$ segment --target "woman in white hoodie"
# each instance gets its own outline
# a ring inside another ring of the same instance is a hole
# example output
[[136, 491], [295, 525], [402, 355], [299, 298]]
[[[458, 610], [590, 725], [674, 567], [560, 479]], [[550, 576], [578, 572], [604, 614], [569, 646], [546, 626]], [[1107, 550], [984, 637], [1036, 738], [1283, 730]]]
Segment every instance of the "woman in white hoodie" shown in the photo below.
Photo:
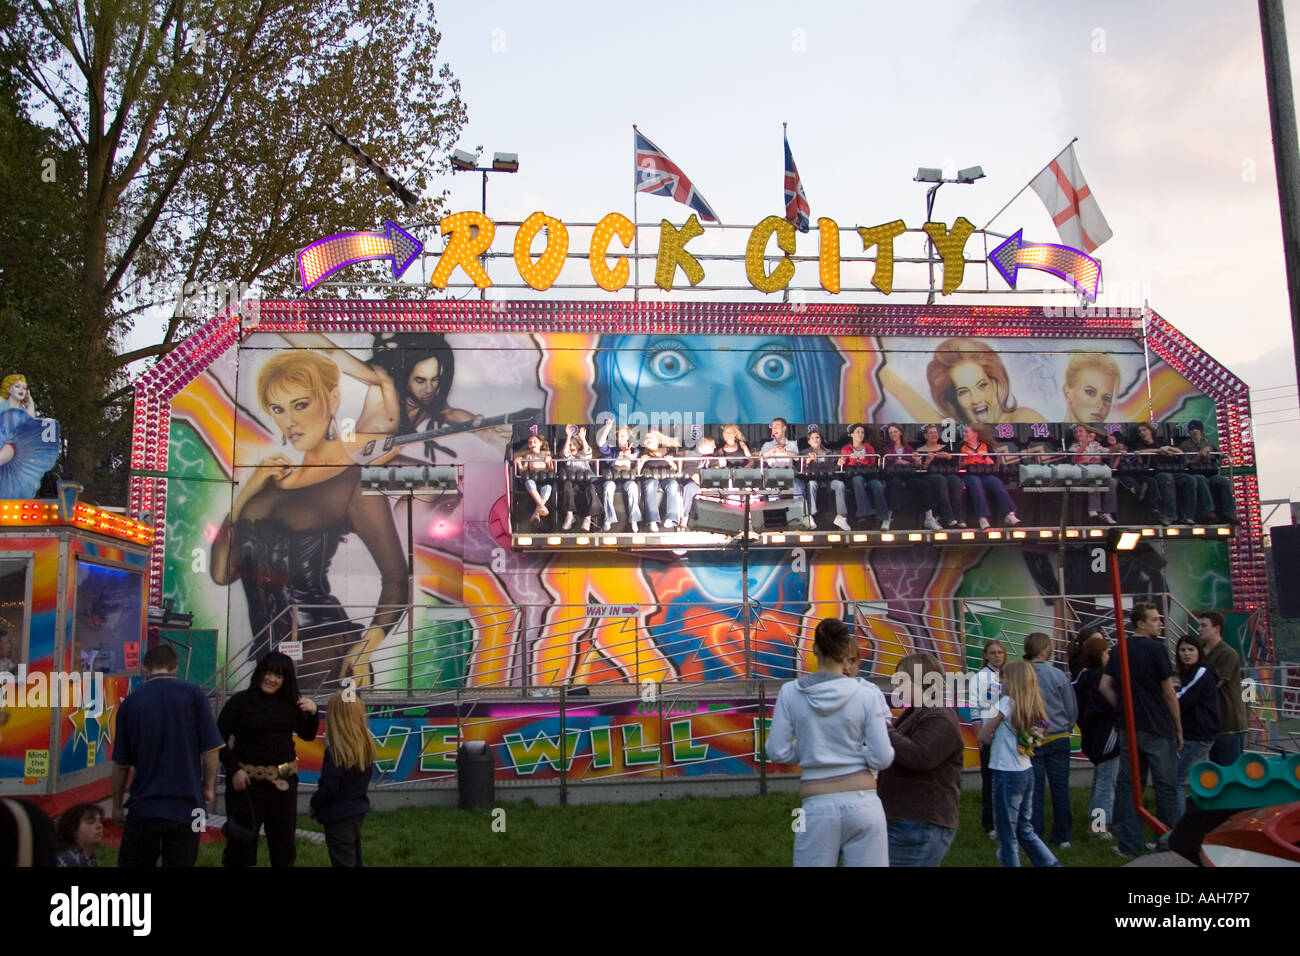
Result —
[[800, 765], [802, 772], [800, 795], [804, 801], [795, 827], [794, 866], [836, 866], [842, 856], [845, 866], [888, 866], [888, 844], [885, 813], [876, 791], [876, 773], [892, 764], [895, 755], [888, 736], [889, 708], [883, 693], [873, 685], [845, 675], [845, 663], [854, 655], [853, 640], [847, 625], [835, 618], [820, 621], [815, 633], [814, 652], [820, 665], [817, 671], [782, 686], [775, 707], [765, 753], [774, 762]]

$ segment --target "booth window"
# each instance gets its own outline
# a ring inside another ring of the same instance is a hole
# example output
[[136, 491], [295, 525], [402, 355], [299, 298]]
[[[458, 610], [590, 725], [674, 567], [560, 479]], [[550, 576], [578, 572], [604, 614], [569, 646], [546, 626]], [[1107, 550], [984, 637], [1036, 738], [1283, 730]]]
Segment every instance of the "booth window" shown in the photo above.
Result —
[[75, 617], [73, 669], [116, 673], [138, 669], [143, 617], [143, 576], [141, 572], [78, 560], [76, 567]]
[[0, 670], [15, 674], [19, 664], [26, 660], [26, 640], [29, 575], [30, 558], [5, 556], [0, 558]]

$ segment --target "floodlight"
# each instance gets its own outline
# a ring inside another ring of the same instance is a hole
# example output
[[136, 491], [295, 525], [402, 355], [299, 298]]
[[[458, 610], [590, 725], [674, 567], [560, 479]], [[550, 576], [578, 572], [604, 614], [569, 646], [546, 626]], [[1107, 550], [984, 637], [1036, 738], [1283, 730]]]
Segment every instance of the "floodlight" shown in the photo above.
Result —
[[517, 172], [519, 167], [518, 154], [497, 152], [494, 155], [491, 169], [495, 171], [513, 172]]
[[986, 176], [981, 166], [976, 165], [959, 170], [957, 177], [957, 182], [962, 183], [971, 183]]
[[943, 174], [942, 169], [936, 168], [920, 167], [913, 181], [920, 182], [939, 183], [943, 182]]
[[456, 169], [465, 170], [476, 170], [478, 159], [476, 155], [462, 150], [454, 150], [450, 158], [451, 165]]

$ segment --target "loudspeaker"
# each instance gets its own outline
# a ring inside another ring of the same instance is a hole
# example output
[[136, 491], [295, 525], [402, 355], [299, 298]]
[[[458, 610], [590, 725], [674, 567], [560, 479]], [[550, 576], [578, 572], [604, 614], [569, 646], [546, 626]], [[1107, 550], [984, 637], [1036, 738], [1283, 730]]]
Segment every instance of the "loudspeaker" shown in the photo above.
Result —
[[806, 504], [804, 498], [782, 498], [763, 502], [760, 507], [753, 507], [751, 511], [751, 523], [755, 532], [795, 530], [803, 527], [807, 513]]
[[1277, 614], [1283, 618], [1300, 618], [1300, 564], [1300, 525], [1280, 525], [1270, 529], [1272, 563], [1278, 597]]
[[697, 496], [693, 501], [690, 519], [690, 526], [692, 530], [704, 531], [733, 536], [741, 533], [744, 520], [743, 505], [726, 504]]

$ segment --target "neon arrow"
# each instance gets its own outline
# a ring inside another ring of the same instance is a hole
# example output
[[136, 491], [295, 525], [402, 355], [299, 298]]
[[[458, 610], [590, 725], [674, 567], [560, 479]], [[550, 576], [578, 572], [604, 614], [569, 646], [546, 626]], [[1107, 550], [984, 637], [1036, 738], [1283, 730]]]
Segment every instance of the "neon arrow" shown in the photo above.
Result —
[[1096, 300], [1101, 274], [1101, 265], [1099, 261], [1074, 248], [1062, 245], [1038, 243], [1022, 243], [1022, 230], [1018, 230], [989, 254], [989, 258], [995, 267], [1012, 288], [1016, 288], [1016, 276], [1020, 268], [1034, 269], [1050, 273], [1064, 280], [1089, 299]]
[[361, 261], [387, 258], [392, 260], [394, 279], [398, 279], [422, 250], [422, 243], [391, 221], [385, 220], [385, 233], [360, 232], [339, 234], [317, 240], [299, 252], [297, 257], [304, 290], [308, 291], [318, 283], [339, 269]]

